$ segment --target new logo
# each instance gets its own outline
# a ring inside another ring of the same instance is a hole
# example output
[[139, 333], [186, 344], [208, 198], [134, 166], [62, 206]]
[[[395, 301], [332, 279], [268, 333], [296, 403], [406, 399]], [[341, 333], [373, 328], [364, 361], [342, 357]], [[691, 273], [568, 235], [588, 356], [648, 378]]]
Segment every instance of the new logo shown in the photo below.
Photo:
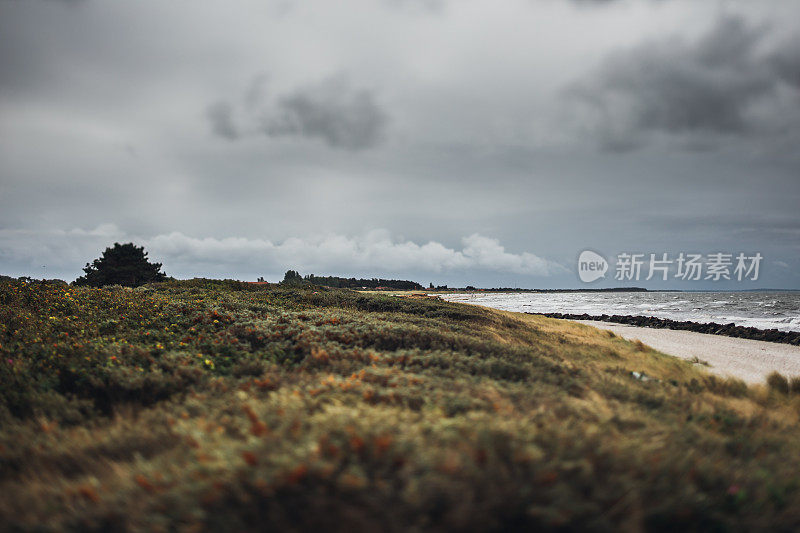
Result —
[[582, 282], [589, 283], [604, 277], [608, 269], [608, 263], [604, 257], [590, 250], [585, 250], [579, 255], [578, 262], [578, 275]]

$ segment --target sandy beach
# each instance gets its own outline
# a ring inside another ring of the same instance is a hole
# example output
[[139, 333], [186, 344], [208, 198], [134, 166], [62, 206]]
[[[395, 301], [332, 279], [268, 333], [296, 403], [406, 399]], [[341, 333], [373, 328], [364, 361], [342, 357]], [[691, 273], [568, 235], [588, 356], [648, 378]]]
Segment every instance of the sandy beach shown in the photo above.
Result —
[[577, 321], [600, 329], [609, 330], [628, 340], [639, 340], [655, 349], [668, 354], [688, 360], [698, 359], [708, 363], [707, 370], [718, 375], [737, 377], [749, 383], [763, 383], [766, 376], [775, 370], [788, 377], [800, 375], [800, 347], [791, 345], [678, 330], [648, 328], [597, 321]]

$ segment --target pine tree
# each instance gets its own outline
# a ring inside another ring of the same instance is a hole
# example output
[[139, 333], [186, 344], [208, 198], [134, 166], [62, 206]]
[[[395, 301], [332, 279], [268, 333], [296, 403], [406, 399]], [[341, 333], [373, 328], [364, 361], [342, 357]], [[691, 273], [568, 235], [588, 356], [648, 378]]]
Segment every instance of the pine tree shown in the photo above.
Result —
[[285, 274], [284, 278], [282, 282], [284, 284], [290, 285], [291, 284], [299, 284], [303, 282], [303, 277], [296, 271], [292, 270], [288, 270]]
[[144, 247], [138, 247], [131, 243], [123, 244], [115, 243], [113, 247], [106, 248], [101, 257], [86, 265], [83, 269], [85, 275], [75, 280], [74, 284], [98, 287], [115, 284], [134, 287], [152, 282], [163, 281], [167, 278], [166, 274], [160, 271], [162, 263], [149, 263]]

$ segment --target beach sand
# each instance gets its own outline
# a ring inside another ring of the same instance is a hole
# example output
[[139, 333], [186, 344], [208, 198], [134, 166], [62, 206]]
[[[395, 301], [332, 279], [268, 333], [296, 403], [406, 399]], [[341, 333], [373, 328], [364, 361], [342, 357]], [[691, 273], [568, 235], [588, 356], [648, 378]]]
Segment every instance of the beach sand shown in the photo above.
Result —
[[717, 375], [737, 377], [749, 383], [763, 383], [767, 375], [776, 370], [787, 377], [800, 376], [800, 346], [677, 330], [648, 328], [597, 321], [575, 321], [602, 329], [611, 331], [628, 340], [638, 340], [661, 352], [688, 360], [696, 358], [709, 364], [706, 368]]

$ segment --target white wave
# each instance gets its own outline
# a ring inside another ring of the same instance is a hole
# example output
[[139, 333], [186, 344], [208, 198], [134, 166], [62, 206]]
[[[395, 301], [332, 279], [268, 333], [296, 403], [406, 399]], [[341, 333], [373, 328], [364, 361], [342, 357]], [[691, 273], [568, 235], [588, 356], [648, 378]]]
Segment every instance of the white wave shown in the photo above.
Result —
[[800, 293], [770, 293], [770, 298], [764, 298], [764, 293], [684, 293], [677, 295], [669, 293], [479, 293], [442, 295], [443, 299], [475, 303], [502, 310], [546, 313], [555, 312], [592, 315], [613, 314], [647, 316], [682, 321], [729, 323], [763, 329], [774, 329], [800, 332]]

